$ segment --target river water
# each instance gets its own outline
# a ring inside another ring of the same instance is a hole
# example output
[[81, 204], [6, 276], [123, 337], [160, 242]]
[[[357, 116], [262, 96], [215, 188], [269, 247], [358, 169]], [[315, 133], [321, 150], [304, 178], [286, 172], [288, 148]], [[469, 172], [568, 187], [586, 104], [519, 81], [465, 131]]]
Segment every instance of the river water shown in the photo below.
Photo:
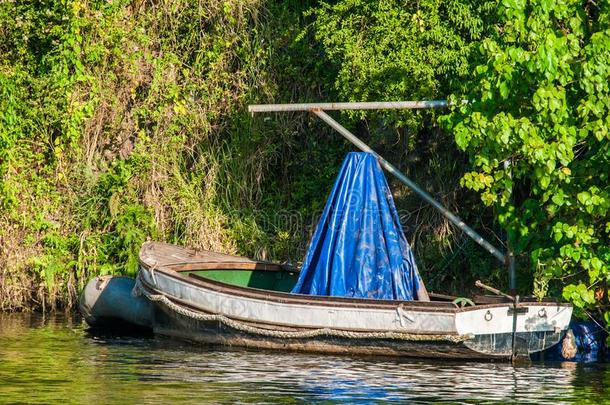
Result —
[[369, 403], [373, 402], [510, 403], [610, 403], [610, 368], [607, 364], [577, 365], [573, 363], [535, 364], [515, 367], [504, 363], [448, 362], [378, 358], [359, 358], [204, 348], [152, 336], [99, 333], [91, 333], [79, 318], [64, 316], [43, 317], [39, 315], [0, 314], [0, 403], [194, 403], [224, 403], [247, 402], [270, 403]]

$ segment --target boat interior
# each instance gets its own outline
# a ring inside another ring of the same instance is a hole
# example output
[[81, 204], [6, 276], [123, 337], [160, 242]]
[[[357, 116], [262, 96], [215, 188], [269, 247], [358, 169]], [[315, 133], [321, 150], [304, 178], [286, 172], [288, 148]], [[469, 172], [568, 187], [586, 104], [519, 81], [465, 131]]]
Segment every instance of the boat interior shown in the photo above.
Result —
[[239, 287], [254, 288], [258, 289], [289, 293], [297, 282], [299, 276], [298, 271], [290, 271], [282, 268], [261, 270], [251, 269], [232, 269], [198, 270], [179, 272], [184, 276], [196, 278], [202, 278], [220, 282]]
[[[287, 293], [291, 292], [299, 277], [298, 269], [287, 269], [277, 266], [277, 268], [269, 268], [262, 270], [243, 268], [219, 269], [206, 269], [178, 271], [179, 274], [185, 277], [215, 281], [232, 286]], [[475, 304], [480, 305], [507, 302], [511, 301], [501, 296], [477, 295], [470, 300]], [[455, 300], [461, 301], [460, 297], [449, 295], [430, 292], [430, 300], [440, 302], [451, 302]]]
[[[140, 254], [141, 263], [158, 268], [170, 270], [182, 277], [192, 280], [206, 280], [240, 288], [270, 291], [280, 293], [290, 293], [299, 278], [299, 269], [293, 266], [249, 259], [244, 257], [227, 255], [201, 250], [189, 249], [164, 243], [152, 242], [144, 245]], [[510, 302], [507, 298], [496, 295], [473, 295], [467, 304], [483, 305]], [[464, 305], [464, 298], [445, 294], [429, 292], [431, 301], [450, 303], [457, 301], [460, 305]], [[529, 297], [523, 297], [522, 302], [531, 302], [536, 300]]]

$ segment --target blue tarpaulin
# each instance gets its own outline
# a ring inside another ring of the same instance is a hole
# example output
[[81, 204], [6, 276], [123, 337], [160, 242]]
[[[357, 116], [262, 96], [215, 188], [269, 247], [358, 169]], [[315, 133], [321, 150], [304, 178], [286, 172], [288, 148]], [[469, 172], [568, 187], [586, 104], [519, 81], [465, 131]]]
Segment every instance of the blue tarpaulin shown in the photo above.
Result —
[[575, 320], [570, 323], [570, 329], [572, 332], [577, 351], [573, 357], [568, 358], [564, 356], [563, 346], [566, 339], [567, 335], [558, 344], [551, 347], [543, 352], [535, 353], [532, 357], [533, 360], [559, 361], [566, 361], [587, 363], [596, 362], [605, 362], [610, 361], [609, 350], [605, 347], [607, 335], [606, 331], [599, 323], [591, 321], [579, 321]]
[[428, 296], [418, 272], [411, 249], [404, 235], [389, 187], [381, 168], [374, 156], [368, 153], [351, 152], [345, 158], [312, 239], [297, 283], [291, 292], [312, 295], [401, 300], [428, 300]]

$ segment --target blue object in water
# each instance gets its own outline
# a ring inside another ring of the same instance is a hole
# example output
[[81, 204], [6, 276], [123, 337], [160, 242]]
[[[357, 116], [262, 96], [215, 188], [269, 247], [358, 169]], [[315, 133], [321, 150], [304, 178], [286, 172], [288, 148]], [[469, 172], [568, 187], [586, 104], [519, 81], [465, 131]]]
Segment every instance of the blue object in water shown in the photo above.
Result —
[[577, 351], [573, 358], [565, 358], [561, 351], [566, 337], [556, 345], [541, 353], [537, 356], [533, 356], [534, 360], [568, 361], [589, 363], [590, 362], [600, 362], [607, 361], [604, 348], [606, 337], [605, 330], [597, 323], [590, 321], [571, 321], [570, 328], [574, 336], [574, 341]]
[[425, 287], [418, 273], [412, 252], [404, 235], [389, 187], [381, 168], [374, 156], [368, 153], [351, 152], [346, 156], [308, 249], [299, 279], [292, 292], [312, 295], [401, 300], [428, 299]]

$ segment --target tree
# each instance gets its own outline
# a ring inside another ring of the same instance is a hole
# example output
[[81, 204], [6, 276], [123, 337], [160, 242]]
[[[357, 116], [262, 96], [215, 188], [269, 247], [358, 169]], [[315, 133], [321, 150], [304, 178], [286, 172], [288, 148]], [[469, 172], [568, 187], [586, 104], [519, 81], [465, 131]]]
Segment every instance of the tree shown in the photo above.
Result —
[[610, 182], [610, 113], [610, 6], [609, 2], [503, 0], [498, 10], [498, 22], [494, 35], [482, 41], [479, 52], [485, 62], [476, 67], [467, 85], [472, 90], [454, 97], [455, 106], [452, 113], [442, 119], [444, 124], [453, 131], [457, 145], [470, 155], [473, 170], [462, 177], [462, 185], [479, 192], [484, 203], [494, 208], [503, 227], [508, 231], [509, 241], [517, 254], [528, 255], [535, 278], [535, 293], [540, 296], [555, 291], [584, 311], [595, 309], [610, 323], [607, 289], [610, 272]]
[[[491, 10], [495, 2], [463, 0], [421, 0], [417, 1], [379, 0], [341, 0], [333, 3], [323, 3], [312, 11], [316, 19], [314, 25], [317, 39], [322, 42], [328, 59], [339, 68], [334, 85], [340, 96], [351, 101], [369, 101], [412, 99], [429, 99], [440, 96], [446, 97], [470, 71], [470, 56], [478, 41], [485, 35], [487, 30], [484, 18]], [[415, 129], [422, 125], [418, 115], [406, 114], [410, 118], [404, 123]]]

